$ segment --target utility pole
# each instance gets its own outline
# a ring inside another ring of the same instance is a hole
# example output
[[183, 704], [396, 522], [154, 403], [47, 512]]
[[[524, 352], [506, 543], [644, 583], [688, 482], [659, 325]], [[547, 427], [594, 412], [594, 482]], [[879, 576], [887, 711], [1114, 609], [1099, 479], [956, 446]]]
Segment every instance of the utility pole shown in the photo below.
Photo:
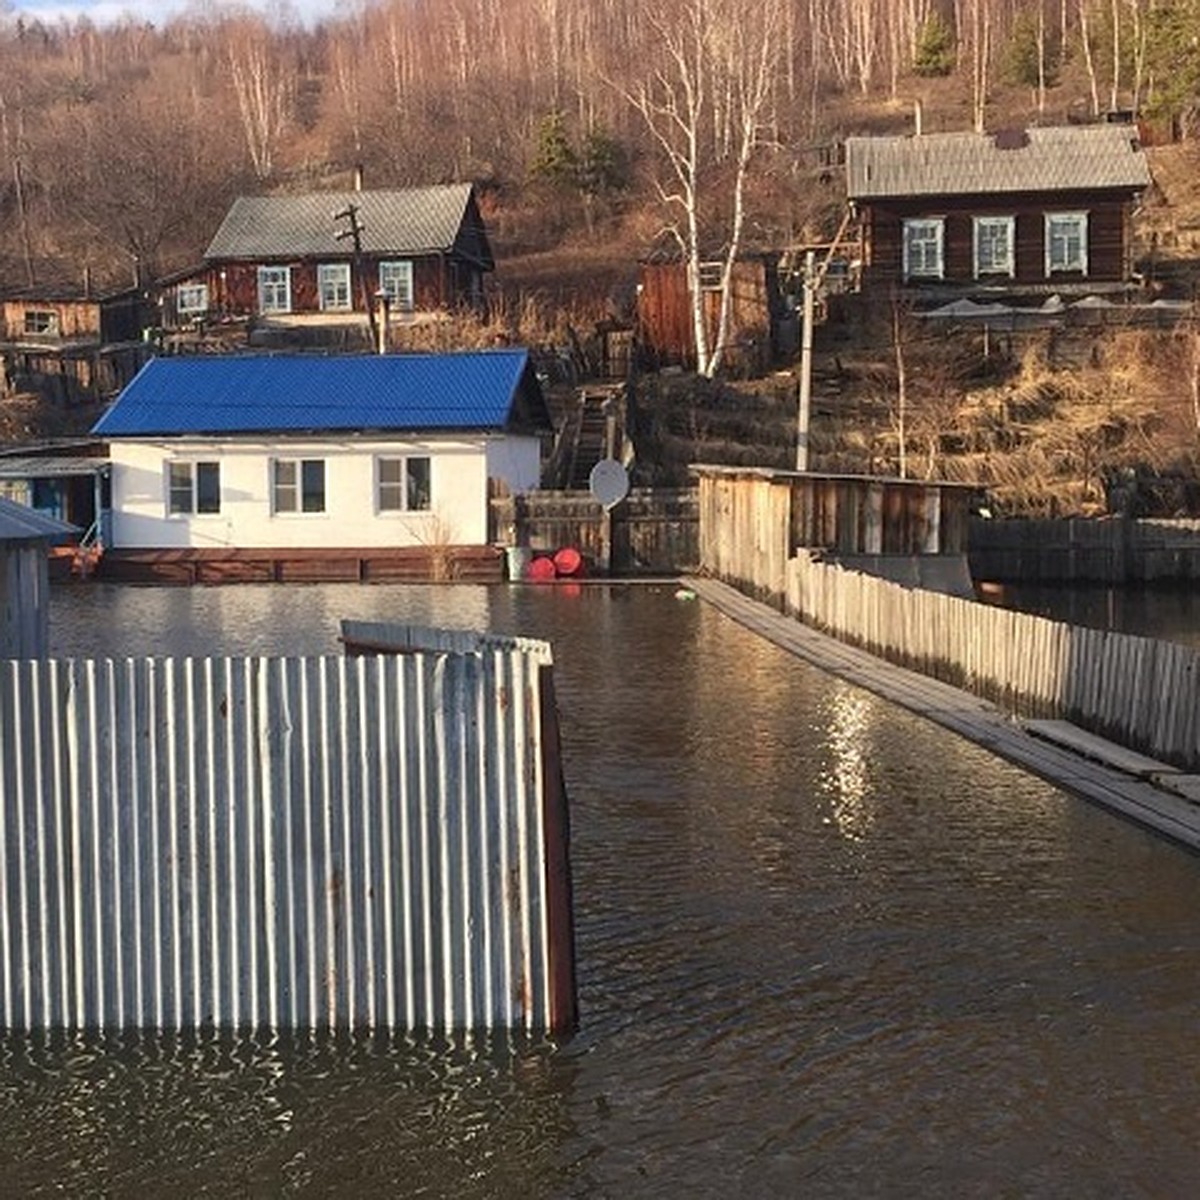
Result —
[[374, 307], [362, 263], [361, 236], [364, 228], [358, 218], [358, 206], [352, 203], [343, 210], [334, 214], [334, 221], [349, 221], [349, 228], [336, 233], [336, 240], [341, 241], [348, 237], [352, 239], [353, 247], [353, 270], [358, 279], [363, 305], [367, 315], [371, 344], [374, 348], [378, 344], [379, 338]]
[[802, 326], [797, 443], [796, 448], [796, 470], [802, 472], [808, 471], [809, 439], [814, 312], [814, 302], [816, 286], [814, 251], [808, 250], [805, 257], [803, 292], [803, 322]]

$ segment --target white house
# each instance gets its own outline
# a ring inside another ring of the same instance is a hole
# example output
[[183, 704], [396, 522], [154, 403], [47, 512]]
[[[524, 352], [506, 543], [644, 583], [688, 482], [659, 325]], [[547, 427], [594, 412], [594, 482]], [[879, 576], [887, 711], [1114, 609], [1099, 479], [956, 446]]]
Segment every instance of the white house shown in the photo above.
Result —
[[92, 431], [110, 443], [112, 502], [111, 547], [117, 550], [326, 549], [486, 545], [489, 494], [501, 488], [517, 494], [537, 488], [540, 480], [541, 436], [552, 427], [527, 351], [506, 349], [442, 354], [320, 357], [299, 355], [157, 358], [143, 368]]

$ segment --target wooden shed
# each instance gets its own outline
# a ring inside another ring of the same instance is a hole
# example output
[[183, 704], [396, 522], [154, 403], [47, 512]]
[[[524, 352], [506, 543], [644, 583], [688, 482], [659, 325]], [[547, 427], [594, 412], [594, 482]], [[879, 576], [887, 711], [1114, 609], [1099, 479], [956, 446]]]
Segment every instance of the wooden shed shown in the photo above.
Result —
[[855, 137], [846, 142], [847, 195], [861, 221], [864, 290], [899, 285], [919, 295], [942, 298], [984, 293], [991, 296], [1116, 291], [1129, 287], [1133, 277], [1130, 225], [1133, 205], [1152, 180], [1136, 126], [1107, 124], [998, 131], [990, 134], [969, 132], [894, 137]]
[[[695, 367], [696, 350], [692, 311], [692, 284], [686, 262], [674, 261], [647, 261], [640, 264], [637, 304], [637, 327], [640, 353], [649, 366], [677, 365]], [[727, 362], [753, 370], [765, 367], [772, 359], [777, 320], [785, 311], [778, 280], [778, 255], [761, 254], [744, 257], [733, 265], [731, 325]], [[710, 345], [717, 335], [721, 298], [720, 280], [721, 262], [702, 263], [698, 283], [702, 296]]]
[[0, 498], [0, 659], [41, 657], [47, 653], [49, 625], [49, 589], [48, 550], [51, 540], [75, 532], [74, 527], [9, 500]]
[[782, 596], [788, 560], [809, 551], [845, 567], [903, 583], [961, 595], [973, 594], [966, 554], [970, 513], [983, 493], [977, 485], [936, 481], [704, 465], [692, 467], [699, 480], [701, 568], [725, 579], [762, 590], [763, 598]]

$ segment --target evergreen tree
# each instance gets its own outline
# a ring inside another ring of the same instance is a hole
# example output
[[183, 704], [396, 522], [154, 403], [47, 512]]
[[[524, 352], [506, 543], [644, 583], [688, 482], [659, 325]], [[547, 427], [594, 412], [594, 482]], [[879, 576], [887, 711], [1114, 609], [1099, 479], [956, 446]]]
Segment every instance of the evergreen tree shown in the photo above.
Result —
[[554, 111], [547, 114], [538, 125], [536, 148], [529, 169], [530, 177], [559, 190], [576, 187], [579, 167], [579, 159], [567, 133], [565, 118], [561, 111]]
[[913, 70], [917, 75], [925, 77], [939, 77], [949, 75], [955, 66], [955, 48], [953, 31], [944, 17], [935, 12], [927, 20], [919, 33], [914, 56]]
[[1200, 117], [1200, 0], [1170, 0], [1149, 13], [1147, 59], [1152, 85], [1147, 107], [1152, 114], [1169, 118], [1185, 134], [1194, 131]]

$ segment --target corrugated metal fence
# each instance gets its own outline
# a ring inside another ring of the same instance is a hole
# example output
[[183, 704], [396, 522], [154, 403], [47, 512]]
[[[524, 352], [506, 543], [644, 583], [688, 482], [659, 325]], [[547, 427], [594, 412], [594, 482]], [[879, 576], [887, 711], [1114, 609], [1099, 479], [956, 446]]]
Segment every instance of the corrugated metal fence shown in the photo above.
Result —
[[818, 562], [802, 552], [789, 565], [786, 610], [812, 625], [888, 659], [1010, 705], [1029, 714], [1063, 717], [1116, 740], [1195, 771], [1200, 763], [1200, 652], [1180, 644], [1073, 625], [902, 585]]
[[0, 1022], [6, 1028], [187, 1028], [570, 1029], [575, 1017], [565, 814], [546, 655], [496, 647], [468, 654], [423, 652], [362, 658], [220, 658], [0, 663]]

